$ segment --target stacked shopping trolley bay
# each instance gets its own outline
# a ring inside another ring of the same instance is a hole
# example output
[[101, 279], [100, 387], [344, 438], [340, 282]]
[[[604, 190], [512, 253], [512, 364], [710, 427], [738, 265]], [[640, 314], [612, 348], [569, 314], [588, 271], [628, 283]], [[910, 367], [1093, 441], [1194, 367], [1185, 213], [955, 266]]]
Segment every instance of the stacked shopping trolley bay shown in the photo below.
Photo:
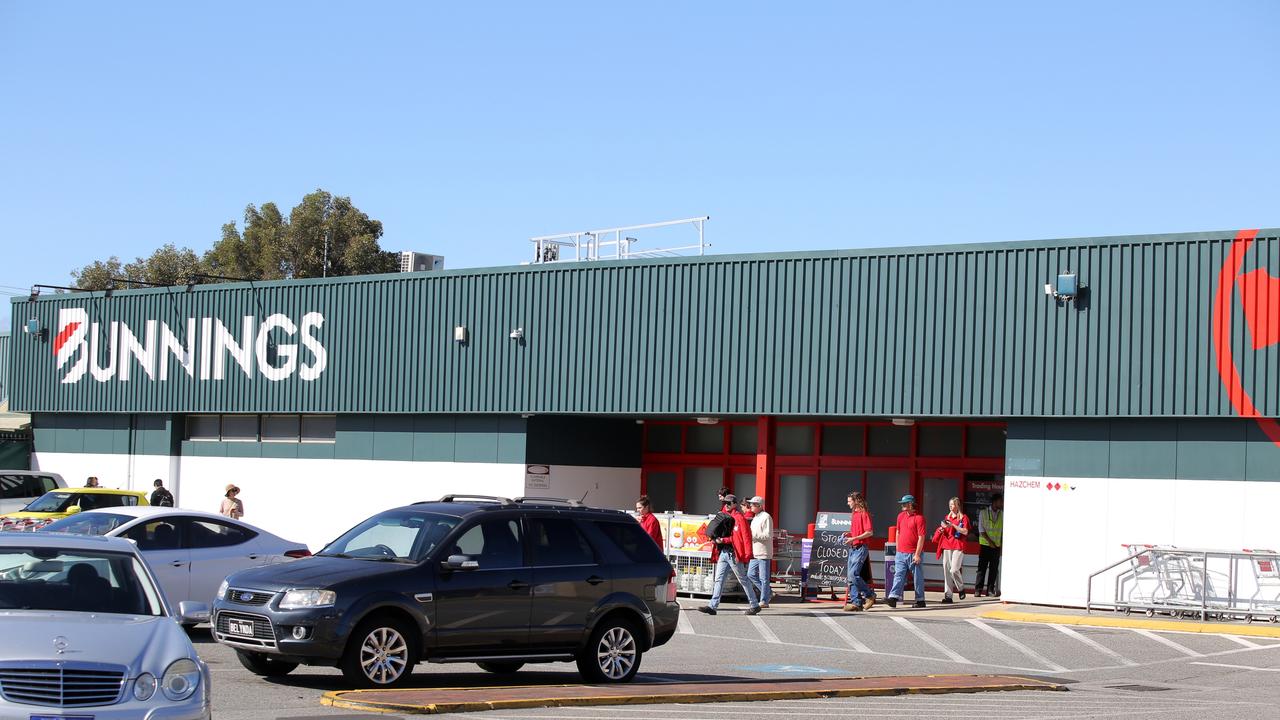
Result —
[[1125, 544], [1126, 557], [1090, 575], [1087, 602], [1087, 609], [1108, 609], [1127, 614], [1137, 610], [1149, 616], [1162, 615], [1207, 620], [1280, 621], [1280, 554], [1270, 549], [1246, 549], [1235, 551], [1188, 548], [1149, 544]]

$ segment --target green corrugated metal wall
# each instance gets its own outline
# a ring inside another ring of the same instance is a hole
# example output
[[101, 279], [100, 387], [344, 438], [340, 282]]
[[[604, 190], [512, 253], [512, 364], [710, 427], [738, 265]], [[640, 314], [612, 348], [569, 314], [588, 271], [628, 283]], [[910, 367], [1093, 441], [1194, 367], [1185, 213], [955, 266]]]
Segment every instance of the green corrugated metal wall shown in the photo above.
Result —
[[[164, 383], [145, 379], [60, 383], [50, 344], [25, 336], [14, 341], [14, 409], [32, 412], [560, 413], [649, 415], [978, 416], [1228, 416], [1234, 414], [1214, 365], [1211, 340], [1213, 293], [1234, 232], [1043, 242], [576, 264], [343, 279], [116, 292], [112, 297], [67, 295], [14, 303], [14, 318], [36, 316], [56, 334], [57, 308], [84, 307], [93, 322], [125, 321], [139, 336], [147, 318], [179, 327], [187, 317], [219, 317], [239, 339], [241, 316], [324, 314], [326, 322], [316, 335], [328, 349], [328, 369], [316, 381], [247, 379], [230, 362], [227, 380], [192, 381], [180, 372]], [[1232, 340], [1246, 386], [1263, 415], [1280, 416], [1280, 345], [1254, 352], [1238, 311]], [[1080, 306], [1058, 307], [1042, 288], [1065, 270], [1077, 271], [1089, 294]], [[1280, 231], [1263, 231], [1247, 258], [1246, 269], [1265, 266], [1280, 275]], [[469, 328], [470, 343], [453, 342], [455, 324]], [[524, 328], [523, 341], [507, 336], [516, 327]]]

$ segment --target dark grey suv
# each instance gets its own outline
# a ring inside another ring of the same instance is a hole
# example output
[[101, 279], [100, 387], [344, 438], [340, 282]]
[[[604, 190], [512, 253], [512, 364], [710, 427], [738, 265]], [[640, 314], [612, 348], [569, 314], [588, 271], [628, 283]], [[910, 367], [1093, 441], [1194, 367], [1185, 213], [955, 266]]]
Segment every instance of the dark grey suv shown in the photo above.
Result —
[[417, 662], [473, 662], [494, 673], [513, 673], [526, 663], [575, 660], [582, 675], [590, 682], [624, 682], [633, 679], [644, 652], [671, 639], [679, 615], [673, 569], [661, 551], [632, 517], [619, 511], [588, 508], [574, 501], [537, 498], [514, 499], [451, 495], [439, 500], [388, 510], [357, 525], [312, 558], [242, 571], [227, 577], [211, 611], [215, 639], [235, 649], [243, 666], [261, 676], [282, 676], [302, 664], [338, 666], [356, 686], [390, 687], [406, 679]]

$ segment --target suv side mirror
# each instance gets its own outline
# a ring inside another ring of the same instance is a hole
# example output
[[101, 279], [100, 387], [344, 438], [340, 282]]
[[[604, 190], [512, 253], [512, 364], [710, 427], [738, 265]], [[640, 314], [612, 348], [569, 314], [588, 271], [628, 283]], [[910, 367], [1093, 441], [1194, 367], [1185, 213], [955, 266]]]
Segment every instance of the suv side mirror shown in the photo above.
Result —
[[442, 563], [443, 569], [454, 571], [462, 571], [475, 570], [479, 568], [479, 562], [466, 555], [451, 555]]

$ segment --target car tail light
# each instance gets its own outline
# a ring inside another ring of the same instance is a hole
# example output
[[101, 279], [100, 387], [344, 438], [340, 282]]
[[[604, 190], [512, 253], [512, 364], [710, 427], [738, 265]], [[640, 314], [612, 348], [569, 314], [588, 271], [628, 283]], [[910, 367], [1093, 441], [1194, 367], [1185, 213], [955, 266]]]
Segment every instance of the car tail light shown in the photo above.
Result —
[[666, 583], [665, 601], [669, 603], [677, 602], [677, 592], [676, 573], [674, 569], [671, 572], [667, 585]]
[[285, 556], [291, 558], [302, 558], [311, 556], [311, 552], [306, 549], [295, 549], [293, 550], [289, 550], [284, 553]]

